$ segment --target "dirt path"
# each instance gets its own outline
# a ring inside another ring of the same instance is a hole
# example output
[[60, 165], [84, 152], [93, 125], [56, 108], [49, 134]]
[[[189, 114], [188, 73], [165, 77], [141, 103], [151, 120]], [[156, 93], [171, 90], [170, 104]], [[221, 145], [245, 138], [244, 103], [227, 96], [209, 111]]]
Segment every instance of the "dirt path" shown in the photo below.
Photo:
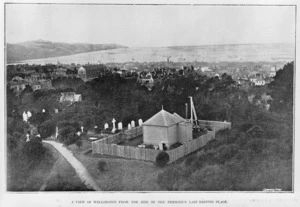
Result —
[[59, 151], [71, 165], [75, 170], [81, 180], [89, 187], [97, 191], [101, 191], [101, 189], [98, 185], [94, 180], [90, 174], [82, 164], [73, 154], [60, 143], [48, 140], [44, 140], [42, 141], [51, 145]]

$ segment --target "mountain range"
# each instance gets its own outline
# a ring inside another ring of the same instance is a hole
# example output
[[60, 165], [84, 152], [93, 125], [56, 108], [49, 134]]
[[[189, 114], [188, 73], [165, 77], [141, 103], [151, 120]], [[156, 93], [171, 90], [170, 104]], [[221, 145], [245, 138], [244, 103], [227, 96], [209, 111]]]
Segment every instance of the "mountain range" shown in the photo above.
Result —
[[24, 60], [35, 59], [66, 56], [71, 55], [96, 51], [116, 49], [119, 48], [127, 48], [121, 45], [115, 44], [96, 44], [78, 43], [70, 44], [68, 43], [54, 42], [42, 40], [35, 40], [33, 41], [29, 41], [18, 43], [10, 44], [9, 42], [7, 45], [7, 63], [15, 63]]

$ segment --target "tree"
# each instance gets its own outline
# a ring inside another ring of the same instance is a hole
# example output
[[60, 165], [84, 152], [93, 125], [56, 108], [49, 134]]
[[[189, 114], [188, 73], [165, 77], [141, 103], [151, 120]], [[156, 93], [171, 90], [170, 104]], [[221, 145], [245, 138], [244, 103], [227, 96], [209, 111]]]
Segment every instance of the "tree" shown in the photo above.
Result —
[[67, 126], [61, 129], [60, 130], [58, 139], [66, 145], [69, 145], [75, 143], [77, 139], [76, 129], [71, 126]]
[[48, 120], [44, 122], [38, 127], [39, 129], [40, 134], [42, 138], [46, 138], [54, 134], [56, 129], [56, 120], [51, 119], [49, 120]]
[[281, 70], [277, 71], [275, 78], [274, 76], [274, 81], [269, 84], [269, 88], [273, 91], [271, 91], [271, 96], [273, 100], [271, 104], [270, 110], [279, 112], [286, 111], [291, 113], [293, 109], [293, 101], [294, 83], [293, 79], [294, 75], [294, 62], [290, 62], [292, 63], [287, 63]]

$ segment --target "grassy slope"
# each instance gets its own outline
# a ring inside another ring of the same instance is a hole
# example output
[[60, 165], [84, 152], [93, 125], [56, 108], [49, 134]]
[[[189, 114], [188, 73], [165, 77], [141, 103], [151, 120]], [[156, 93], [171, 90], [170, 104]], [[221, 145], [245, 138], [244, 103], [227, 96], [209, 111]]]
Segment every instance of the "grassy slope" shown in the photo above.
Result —
[[10, 160], [8, 168], [8, 184], [8, 191], [38, 191], [40, 190], [53, 191], [62, 190], [57, 188], [58, 182], [63, 183], [65, 187], [63, 188], [66, 190], [87, 190], [84, 185], [82, 185], [81, 181], [72, 167], [61, 154], [50, 145], [43, 143], [47, 150], [45, 158], [38, 163], [32, 168], [30, 168], [25, 172], [21, 170], [22, 160]]
[[95, 51], [114, 49], [123, 47], [124, 46], [113, 44], [82, 44], [84, 43], [71, 44], [55, 42], [46, 41], [40, 40], [35, 41], [30, 41], [21, 43], [11, 44], [7, 44], [7, 59], [8, 63], [29, 59], [37, 59], [41, 58], [54, 57], [70, 55]]
[[47, 148], [46, 155], [43, 160], [42, 160], [34, 165], [34, 167], [30, 168], [26, 171], [22, 171], [22, 165], [24, 165], [23, 161], [18, 159], [10, 158], [11, 160], [8, 161], [7, 178], [7, 186], [8, 191], [38, 191], [43, 184], [46, 180], [50, 173], [53, 166], [58, 159], [58, 155], [57, 157], [55, 153], [53, 153], [53, 149], [46, 147]]
[[[79, 150], [76, 145], [71, 145], [68, 147], [82, 163], [87, 169], [95, 179], [103, 190], [108, 191], [158, 191], [162, 190], [157, 183], [157, 175], [164, 170], [157, 167], [152, 162], [148, 162], [136, 160], [132, 160], [98, 155], [96, 156], [91, 155], [91, 153], [85, 153], [91, 149], [91, 144], [85, 141]], [[97, 164], [101, 159], [107, 163], [106, 170], [103, 172], [99, 172], [97, 168]]]

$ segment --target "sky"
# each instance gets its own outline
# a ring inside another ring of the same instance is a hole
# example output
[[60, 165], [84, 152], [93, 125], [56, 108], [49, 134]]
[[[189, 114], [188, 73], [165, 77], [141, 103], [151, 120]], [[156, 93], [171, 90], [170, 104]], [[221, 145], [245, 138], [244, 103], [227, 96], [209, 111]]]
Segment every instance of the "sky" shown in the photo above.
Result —
[[76, 43], [86, 43], [103, 44], [112, 43], [124, 45], [130, 47], [153, 47], [199, 45], [230, 44], [273, 43], [294, 43], [295, 39], [295, 7], [289, 6], [225, 6], [161, 5], [85, 5], [41, 4], [7, 4], [5, 9], [6, 15], [6, 41], [9, 43], [15, 43], [40, 39], [57, 42]]

